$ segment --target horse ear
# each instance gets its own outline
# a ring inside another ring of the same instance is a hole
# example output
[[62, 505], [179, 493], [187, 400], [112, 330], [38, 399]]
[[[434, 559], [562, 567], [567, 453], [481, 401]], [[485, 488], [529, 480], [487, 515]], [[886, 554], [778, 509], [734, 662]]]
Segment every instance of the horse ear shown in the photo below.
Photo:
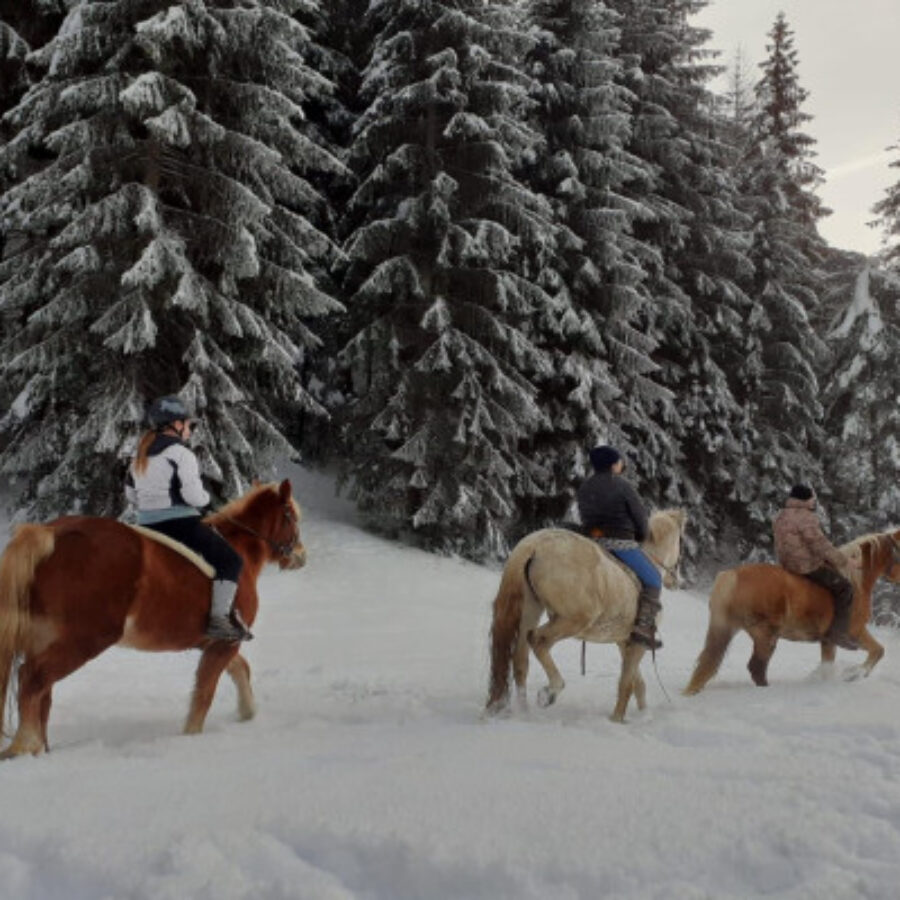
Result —
[[292, 494], [292, 487], [289, 479], [284, 479], [279, 486], [279, 496], [282, 501], [287, 502], [290, 498]]

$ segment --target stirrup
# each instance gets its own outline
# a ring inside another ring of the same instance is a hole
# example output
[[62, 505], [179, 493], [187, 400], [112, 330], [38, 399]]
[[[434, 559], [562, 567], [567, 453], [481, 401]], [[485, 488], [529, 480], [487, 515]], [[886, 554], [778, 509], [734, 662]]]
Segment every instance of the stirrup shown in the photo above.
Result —
[[245, 622], [239, 611], [236, 608], [231, 611], [229, 617], [232, 623], [242, 631], [243, 635], [241, 639], [247, 641], [252, 640], [254, 636]]
[[253, 635], [246, 626], [232, 614], [227, 617], [218, 615], [210, 616], [205, 633], [207, 637], [217, 640], [232, 642], [239, 642], [252, 639]]
[[662, 648], [662, 642], [653, 635], [649, 635], [643, 632], [637, 630], [633, 630], [630, 635], [629, 640], [630, 643], [638, 643], [654, 651]]

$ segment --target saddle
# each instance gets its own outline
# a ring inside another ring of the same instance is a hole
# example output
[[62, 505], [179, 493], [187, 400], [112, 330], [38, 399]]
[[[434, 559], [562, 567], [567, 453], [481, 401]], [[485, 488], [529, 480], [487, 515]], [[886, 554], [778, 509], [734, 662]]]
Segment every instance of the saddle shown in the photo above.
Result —
[[566, 530], [572, 531], [590, 539], [607, 558], [618, 566], [629, 578], [639, 593], [641, 589], [641, 582], [634, 571], [605, 547], [601, 542], [605, 536], [601, 528], [594, 527], [590, 529], [586, 529], [582, 526], [574, 523], [564, 523], [561, 527]]
[[164, 545], [179, 554], [194, 565], [208, 578], [213, 579], [216, 570], [203, 558], [185, 545], [160, 532], [137, 525], [129, 524], [128, 526], [146, 538]]

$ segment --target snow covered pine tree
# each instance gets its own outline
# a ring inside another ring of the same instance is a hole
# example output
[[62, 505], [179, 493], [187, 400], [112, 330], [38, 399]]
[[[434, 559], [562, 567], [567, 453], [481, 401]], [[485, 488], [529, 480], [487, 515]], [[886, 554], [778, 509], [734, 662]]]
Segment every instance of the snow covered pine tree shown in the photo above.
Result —
[[514, 169], [539, 141], [539, 136], [522, 124], [528, 104], [528, 80], [512, 63], [528, 46], [505, 3], [388, 0], [370, 7], [367, 26], [377, 38], [360, 89], [370, 105], [357, 123], [351, 157], [362, 183], [349, 205], [348, 340], [342, 355], [356, 399], [342, 413], [344, 446], [355, 497], [374, 524], [392, 533], [404, 533], [430, 546], [477, 556], [504, 554], [520, 500], [542, 491], [542, 474], [522, 445], [547, 423], [535, 400], [534, 377], [550, 372], [550, 359], [527, 338], [525, 327], [552, 299], [527, 275], [552, 249], [555, 238], [548, 207], [515, 177]]
[[245, 3], [153, 0], [86, 1], [71, 7], [56, 37], [29, 57], [42, 76], [3, 120], [12, 137], [0, 151], [0, 167], [13, 182], [0, 201], [3, 228], [21, 235], [21, 246], [0, 265], [4, 315], [18, 317], [17, 327], [0, 345], [0, 378], [13, 385], [16, 399], [0, 426], [9, 439], [0, 467], [21, 486], [20, 503], [28, 515], [42, 517], [70, 510], [112, 514], [121, 508], [120, 467], [149, 396], [177, 391], [209, 425], [201, 441], [205, 470], [223, 496], [241, 492], [248, 478], [289, 449], [271, 407], [282, 400], [301, 408], [318, 408], [298, 379], [297, 364], [316, 341], [305, 320], [341, 309], [336, 301], [317, 287], [315, 275], [339, 254], [326, 232], [328, 205], [307, 180], [306, 174], [340, 167], [338, 160], [304, 133], [303, 103], [331, 85], [303, 62], [308, 32], [287, 13], [308, 0], [259, 0]]

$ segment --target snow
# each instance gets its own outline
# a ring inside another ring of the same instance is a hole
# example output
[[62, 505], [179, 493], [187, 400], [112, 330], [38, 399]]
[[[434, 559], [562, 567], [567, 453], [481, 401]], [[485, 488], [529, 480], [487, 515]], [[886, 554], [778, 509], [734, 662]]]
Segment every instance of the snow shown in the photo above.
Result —
[[865, 316], [864, 329], [860, 339], [860, 344], [863, 349], [871, 349], [879, 335], [884, 331], [884, 325], [880, 312], [870, 293], [871, 265], [867, 263], [859, 273], [855, 282], [853, 298], [844, 313], [843, 321], [831, 331], [829, 337], [833, 339], [846, 339], [850, 334], [855, 324], [861, 317]]
[[[236, 722], [234, 689], [224, 680], [201, 737], [180, 736], [196, 653], [150, 655], [114, 648], [58, 685], [50, 722], [51, 754], [0, 764], [0, 885], [16, 900], [173, 900], [481, 898], [675, 898], [895, 898], [900, 874], [900, 727], [895, 710], [900, 674], [900, 637], [877, 629], [888, 653], [869, 679], [849, 683], [839, 675], [862, 656], [840, 652], [834, 676], [819, 672], [816, 647], [781, 643], [770, 666], [771, 687], [755, 688], [745, 672], [750, 641], [739, 635], [718, 677], [697, 697], [680, 696], [707, 628], [703, 591], [666, 592], [659, 680], [645, 660], [649, 709], [622, 726], [610, 723], [619, 655], [613, 647], [589, 645], [587, 677], [578, 674], [578, 643], [559, 645], [554, 654], [569, 685], [555, 706], [488, 720], [481, 718], [487, 678], [487, 639], [498, 570], [402, 547], [363, 532], [326, 477], [294, 469], [295, 489], [303, 508], [309, 566], [297, 572], [269, 571], [261, 581], [262, 611], [245, 654], [253, 667], [259, 714], [251, 723]], [[533, 661], [529, 683], [532, 697], [544, 678]]]

